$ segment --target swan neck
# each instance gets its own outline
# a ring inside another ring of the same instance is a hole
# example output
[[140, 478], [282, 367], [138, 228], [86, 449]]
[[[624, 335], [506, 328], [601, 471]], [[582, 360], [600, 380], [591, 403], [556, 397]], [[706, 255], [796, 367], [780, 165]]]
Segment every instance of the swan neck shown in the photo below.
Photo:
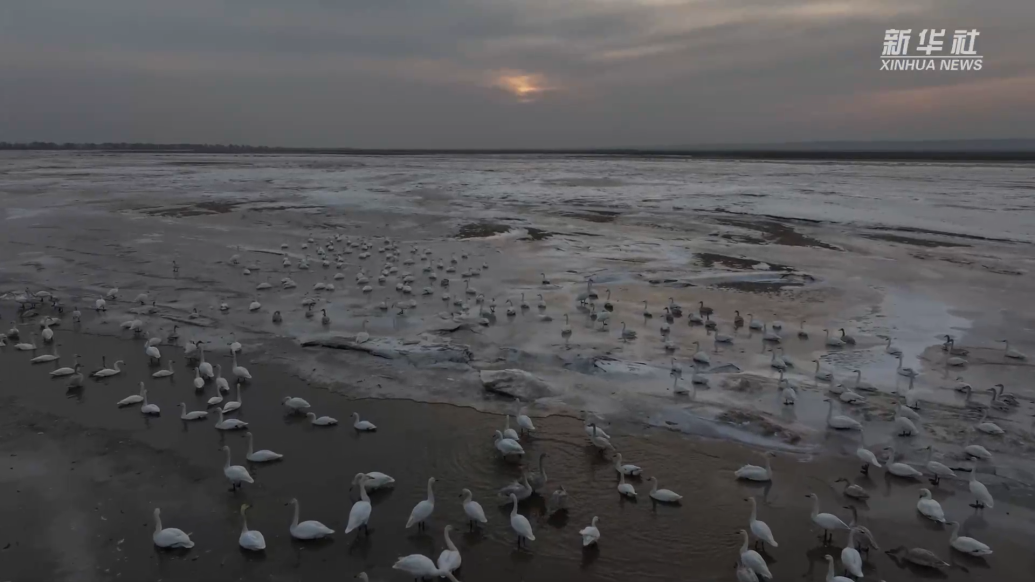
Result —
[[819, 513], [819, 502], [818, 497], [813, 497], [812, 504], [811, 517], [815, 518]]
[[253, 448], [253, 435], [250, 433], [248, 433], [248, 448], [247, 452], [248, 456], [250, 456], [254, 453]]
[[292, 528], [296, 527], [298, 526], [300, 509], [297, 501], [294, 504], [294, 511], [292, 524]]
[[742, 530], [741, 533], [742, 533], [743, 541], [740, 551], [741, 555], [748, 551], [749, 543], [749, 539], [746, 530]]
[[162, 524], [160, 516], [157, 510], [154, 514], [155, 526], [155, 533], [162, 531]]
[[444, 536], [447, 547], [450, 551], [458, 551], [456, 547], [452, 541], [451, 541], [449, 529], [444, 529]]
[[427, 487], [428, 501], [434, 503], [433, 481], [429, 480]]
[[[225, 447], [224, 450], [226, 459], [224, 467], [227, 468], [231, 467], [230, 466], [231, 460], [231, 455], [230, 451], [228, 447]], [[145, 403], [146, 401], [146, 395], [145, 397]]]
[[751, 501], [751, 510], [750, 521], [757, 521], [757, 503], [752, 496]]

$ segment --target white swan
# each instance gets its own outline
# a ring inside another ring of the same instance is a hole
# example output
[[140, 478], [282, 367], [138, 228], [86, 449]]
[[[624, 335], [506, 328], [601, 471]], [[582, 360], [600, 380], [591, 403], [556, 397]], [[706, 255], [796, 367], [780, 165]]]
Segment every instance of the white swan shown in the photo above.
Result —
[[431, 515], [434, 509], [435, 501], [433, 487], [436, 480], [434, 477], [429, 477], [427, 484], [427, 499], [418, 502], [413, 508], [405, 526], [408, 529], [414, 525], [418, 525], [418, 530], [423, 530], [426, 526], [425, 522]]
[[207, 406], [211, 407], [212, 406], [216, 406], [220, 405], [223, 401], [223, 397], [221, 393], [217, 390], [215, 395], [207, 400]]
[[148, 403], [147, 396], [147, 390], [141, 384], [141, 394], [143, 399], [143, 403], [140, 409], [140, 413], [147, 415], [160, 415], [160, 408], [154, 404]]
[[444, 575], [430, 558], [421, 554], [413, 554], [399, 558], [391, 568], [402, 571], [418, 579], [422, 579], [440, 577]]
[[834, 558], [828, 554], [824, 557], [828, 564], [828, 568], [825, 580], [825, 582], [855, 582], [850, 578], [836, 575], [835, 573]]
[[218, 392], [229, 392], [230, 388], [227, 380], [223, 377], [221, 372], [222, 368], [221, 364], [216, 364], [215, 367], [216, 372], [215, 383]]
[[856, 455], [863, 463], [861, 470], [862, 474], [867, 474], [868, 470], [871, 465], [877, 468], [882, 468], [875, 454], [866, 447], [864, 431], [860, 427], [860, 441], [859, 446], [856, 451]]
[[918, 512], [924, 516], [936, 522], [945, 523], [945, 517], [944, 512], [939, 502], [933, 499], [930, 490], [923, 488], [920, 491], [920, 498], [916, 505]]
[[325, 416], [317, 417], [315, 413], [309, 412], [307, 415], [311, 425], [318, 426], [332, 426], [338, 423], [337, 419], [329, 416]]
[[922, 478], [922, 473], [911, 466], [907, 464], [894, 461], [896, 453], [894, 445], [887, 446], [888, 456], [886, 463], [886, 470], [893, 475], [906, 478], [914, 478], [918, 479]]
[[[377, 471], [373, 471], [365, 473], [366, 479], [366, 487], [367, 491], [371, 491], [382, 488], [391, 486], [395, 483], [395, 479], [388, 475]], [[357, 482], [354, 480], [353, 485]]]
[[366, 531], [368, 530], [368, 525], [372, 510], [372, 507], [366, 489], [366, 475], [362, 473], [358, 473], [354, 479], [353, 483], [359, 487], [360, 493], [360, 500], [355, 503], [350, 510], [348, 523], [344, 534], [348, 534], [361, 527]]
[[918, 430], [914, 423], [908, 418], [900, 414], [895, 417], [895, 423], [898, 430], [898, 436], [913, 436], [917, 434]]
[[636, 465], [630, 464], [622, 464], [622, 457], [621, 453], [615, 453], [614, 458], [614, 467], [617, 472], [627, 476], [639, 476], [642, 472], [642, 468]]
[[854, 392], [849, 389], [845, 389], [839, 396], [839, 400], [848, 404], [856, 404], [865, 402], [866, 398]]
[[859, 485], [850, 483], [846, 478], [840, 478], [835, 480], [835, 482], [845, 482], [845, 487], [843, 491], [845, 496], [856, 499], [864, 500], [870, 497], [869, 493]]
[[524, 500], [528, 498], [535, 492], [529, 481], [527, 472], [522, 472], [522, 478], [511, 483], [503, 487], [498, 491], [497, 496], [506, 500], [512, 494], [516, 496], [519, 500]]
[[266, 547], [266, 543], [263, 534], [256, 530], [250, 530], [247, 524], [246, 511], [250, 506], [246, 504], [242, 504], [240, 510], [242, 521], [242, 527], [239, 539], [239, 545], [244, 549], [252, 551], [263, 551]]
[[987, 407], [983, 412], [982, 416], [978, 423], [975, 425], [975, 429], [986, 434], [997, 435], [1001, 435], [1005, 433], [1003, 429], [994, 423], [986, 421], [988, 412]]
[[583, 547], [587, 547], [597, 543], [600, 538], [600, 532], [597, 526], [598, 520], [598, 516], [592, 516], [591, 525], [584, 528], [577, 533], [582, 537]]
[[821, 370], [821, 366], [819, 360], [812, 360], [816, 365], [816, 369], [814, 374], [814, 378], [825, 381], [829, 381], [833, 379], [833, 373], [827, 370]]
[[144, 382], [140, 382], [139, 387], [139, 394], [129, 396], [117, 402], [117, 407], [121, 407], [142, 402], [144, 399], [143, 394], [145, 390]]
[[999, 341], [1005, 343], [1004, 356], [1008, 358], [1024, 360], [1028, 359], [1026, 355], [1014, 349], [1010, 348], [1009, 341], [1004, 339]]
[[947, 466], [939, 462], [933, 460], [933, 446], [930, 445], [924, 448], [929, 451], [925, 465], [925, 466], [935, 477], [930, 481], [934, 485], [938, 485], [942, 477], [955, 478], [956, 474]]
[[353, 427], [358, 431], [376, 431], [376, 426], [372, 423], [365, 420], [360, 420], [360, 414], [355, 412], [352, 415], [354, 422]]
[[155, 508], [153, 515], [155, 523], [155, 527], [152, 538], [155, 545], [162, 548], [191, 548], [195, 545], [191, 540], [188, 534], [177, 528], [162, 528], [159, 508]]
[[446, 549], [441, 552], [437, 561], [437, 567], [442, 572], [451, 572], [459, 569], [462, 563], [462, 558], [458, 550], [450, 537], [450, 533], [453, 529], [452, 525], [446, 525], [443, 531]]
[[149, 339], [145, 344], [145, 353], [150, 359], [150, 363], [156, 363], [160, 362], [161, 356], [160, 352], [157, 347], [153, 346]]
[[[205, 382], [201, 375], [200, 368], [195, 367], [195, 376], [192, 382], [195, 390], [203, 390], [204, 388]], [[217, 389], [217, 396], [219, 393]]]
[[524, 516], [518, 513], [518, 501], [515, 495], [511, 495], [511, 502], [513, 506], [510, 518], [511, 527], [517, 534], [517, 542], [518, 546], [522, 546], [522, 540], [526, 539], [530, 541], [535, 541], [531, 525], [528, 519]]
[[764, 326], [764, 322], [761, 320], [755, 320], [752, 314], [748, 313], [749, 319], [749, 329], [754, 330], [762, 330]]
[[595, 424], [590, 424], [593, 431], [589, 438], [591, 444], [599, 450], [602, 454], [609, 450], [614, 451], [614, 448], [609, 439], [601, 436], [601, 433], [596, 430]]
[[857, 421], [849, 417], [842, 415], [833, 415], [833, 401], [826, 399], [829, 404], [826, 422], [829, 427], [839, 430], [861, 430], [861, 424]]
[[761, 541], [773, 547], [778, 547], [778, 543], [776, 542], [769, 526], [764, 522], [757, 519], [757, 503], [755, 497], [750, 497], [746, 499], [751, 504], [751, 513], [749, 519], [749, 527], [752, 534]]
[[206, 361], [203, 342], [198, 342], [198, 346], [200, 362], [198, 367], [202, 376], [207, 379], [212, 379], [214, 375], [212, 364]]
[[699, 342], [693, 342], [695, 348], [695, 352], [692, 357], [693, 361], [703, 364], [710, 364], [710, 359], [709, 355], [705, 352], [700, 350], [700, 346]]
[[898, 354], [900, 355], [895, 356], [898, 360], [898, 365], [896, 371], [900, 376], [911, 377], [919, 374], [913, 368], [909, 367], [903, 367], [903, 354]]
[[242, 429], [248, 426], [248, 423], [235, 418], [225, 419], [221, 408], [217, 409], [219, 421], [214, 425], [217, 430], [233, 430]]
[[236, 352], [232, 354], [233, 360], [233, 364], [232, 371], [235, 376], [238, 380], [247, 381], [251, 380], [252, 378], [250, 373], [245, 367], [238, 365], [237, 360], [237, 356]]
[[767, 579], [771, 579], [773, 577], [765, 561], [759, 553], [753, 550], [749, 549], [749, 536], [746, 530], [741, 529], [738, 533], [742, 535], [743, 541], [740, 551], [740, 561], [760, 576]]
[[[649, 495], [653, 500], [664, 503], [677, 503], [684, 497], [668, 489], [658, 489], [658, 482], [657, 478], [652, 476], [647, 479], [653, 482], [653, 487], [649, 494]], [[623, 474], [621, 478], [625, 478]]]
[[832, 542], [833, 532], [839, 530], [848, 530], [849, 526], [836, 516], [829, 513], [821, 513], [819, 510], [819, 503], [818, 496], [814, 493], [810, 493], [805, 496], [813, 500], [812, 508], [810, 514], [811, 520], [823, 530], [824, 543], [827, 543], [828, 537]]
[[839, 338], [835, 337], [831, 337], [828, 329], [823, 329], [826, 335], [825, 342], [826, 346], [831, 347], [844, 347], [845, 344], [846, 343]]
[[902, 355], [902, 351], [899, 347], [892, 345], [892, 339], [888, 336], [884, 336], [887, 342], [885, 349], [885, 352], [890, 355], [897, 356]]
[[625, 482], [625, 476], [623, 473], [619, 473], [620, 480], [617, 489], [620, 494], [621, 495], [633, 498], [637, 498], [637, 494], [633, 485]]
[[287, 503], [294, 506], [294, 513], [293, 520], [289, 528], [289, 532], [293, 538], [301, 540], [309, 540], [322, 538], [333, 534], [334, 530], [330, 529], [320, 522], [311, 520], [299, 523], [299, 517], [300, 509], [298, 499], [292, 499]]
[[770, 454], [764, 452], [760, 453], [765, 460], [765, 468], [749, 464], [742, 466], [734, 473], [736, 478], [762, 482], [771, 481], [773, 474], [770, 463]]
[[530, 432], [534, 432], [536, 428], [529, 417], [523, 413], [525, 407], [522, 407], [519, 412], [516, 416], [516, 421], [519, 427], [519, 431]]
[[237, 384], [236, 397], [236, 401], [229, 401], [223, 406], [222, 411], [224, 414], [240, 409], [243, 404], [241, 393], [241, 389], [240, 384]]
[[487, 521], [484, 510], [478, 502], [473, 500], [473, 494], [469, 489], [464, 488], [461, 493], [463, 510], [467, 517], [472, 530], [476, 523], [485, 524]]
[[181, 402], [179, 406], [180, 406], [181, 410], [181, 420], [198, 420], [207, 418], [208, 412], [206, 411], [195, 411], [187, 412], [185, 403]]
[[495, 447], [500, 452], [503, 457], [514, 455], [524, 455], [525, 452], [522, 446], [516, 441], [512, 439], [504, 438], [501, 432], [497, 430], [494, 435]]
[[504, 438], [507, 438], [515, 441], [519, 441], [519, 435], [514, 429], [510, 428], [509, 418], [510, 418], [509, 414], [505, 416], [505, 427], [502, 433]]
[[44, 363], [52, 361], [58, 360], [60, 356], [58, 353], [56, 344], [52, 344], [51, 349], [51, 353], [38, 356], [35, 357], [30, 360], [30, 363], [36, 364], [37, 363]]
[[283, 455], [269, 450], [265, 450], [254, 451], [253, 446], [253, 434], [247, 431], [246, 435], [248, 442], [248, 447], [246, 457], [247, 460], [253, 462], [268, 462], [278, 460], [284, 457]]
[[991, 555], [993, 552], [989, 546], [973, 538], [964, 536], [958, 536], [960, 526], [959, 522], [954, 521], [949, 523], [952, 527], [950, 542], [951, 547], [963, 553], [975, 556], [982, 556]]
[[113, 376], [121, 373], [120, 365], [125, 363], [121, 360], [117, 360], [113, 365], [113, 368], [106, 368], [96, 371], [91, 376], [95, 378], [104, 378]]
[[161, 378], [170, 376], [174, 375], [173, 362], [172, 360], [168, 360], [168, 367], [165, 369], [159, 370], [153, 373], [152, 376], [154, 378]]
[[282, 400], [283, 405], [293, 412], [300, 412], [310, 408], [310, 404], [303, 398], [286, 396]]
[[985, 507], [994, 508], [994, 501], [986, 486], [976, 479], [977, 466], [976, 462], [970, 474], [969, 485], [969, 490], [975, 497], [975, 503], [970, 506], [981, 509]]
[[225, 463], [223, 469], [223, 473], [230, 482], [233, 490], [239, 487], [244, 483], [253, 484], [254, 480], [245, 467], [238, 465], [231, 465], [231, 452], [229, 446], [222, 446], [225, 456]]

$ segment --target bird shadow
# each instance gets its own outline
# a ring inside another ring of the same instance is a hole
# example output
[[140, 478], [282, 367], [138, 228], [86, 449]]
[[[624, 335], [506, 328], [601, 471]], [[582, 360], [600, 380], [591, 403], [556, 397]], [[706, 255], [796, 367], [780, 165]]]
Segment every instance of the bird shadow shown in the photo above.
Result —
[[569, 519], [569, 514], [567, 509], [560, 509], [549, 516], [546, 521], [551, 526], [558, 529], [567, 526]]
[[600, 550], [597, 543], [591, 544], [593, 545], [583, 547], [582, 552], [581, 567], [586, 568], [592, 565], [599, 558]]

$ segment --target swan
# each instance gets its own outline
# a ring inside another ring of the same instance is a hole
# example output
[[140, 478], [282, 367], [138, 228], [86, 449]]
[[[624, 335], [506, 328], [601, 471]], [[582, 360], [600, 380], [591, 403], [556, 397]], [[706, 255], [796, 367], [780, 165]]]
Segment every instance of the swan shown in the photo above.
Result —
[[843, 576], [837, 576], [835, 573], [834, 558], [828, 554], [824, 557], [828, 564], [828, 570], [825, 578], [825, 582], [855, 582], [851, 579]]
[[860, 441], [859, 446], [856, 451], [856, 455], [863, 463], [861, 470], [862, 474], [868, 474], [868, 470], [871, 465], [877, 468], [882, 468], [875, 454], [866, 447], [864, 431], [860, 427]]
[[[657, 478], [652, 476], [647, 479], [653, 482], [653, 487], [649, 494], [649, 495], [653, 500], [664, 503], [678, 503], [684, 497], [668, 489], [658, 489], [658, 482]], [[625, 478], [623, 474], [621, 478]]]
[[230, 482], [232, 487], [231, 490], [234, 491], [244, 483], [253, 484], [254, 480], [245, 467], [238, 465], [231, 465], [231, 454], [229, 446], [223, 446], [222, 448], [225, 455], [225, 463], [223, 469], [223, 473]]
[[619, 473], [620, 480], [617, 489], [621, 496], [626, 496], [632, 498], [636, 498], [637, 494], [633, 485], [625, 482], [625, 473]]
[[823, 530], [823, 535], [824, 543], [828, 543], [828, 536], [832, 542], [833, 532], [839, 530], [849, 530], [849, 526], [836, 516], [829, 513], [821, 513], [819, 510], [819, 501], [818, 496], [814, 493], [810, 493], [805, 496], [813, 500], [811, 512], [811, 520]]
[[626, 326], [625, 322], [621, 322], [622, 328], [620, 334], [620, 338], [623, 342], [627, 342], [630, 340], [635, 340], [637, 337], [637, 332], [634, 330], [628, 330]]
[[145, 354], [149, 357], [152, 364], [160, 362], [161, 358], [160, 352], [157, 347], [151, 344], [150, 340], [144, 343], [145, 350]]
[[989, 405], [982, 402], [972, 401], [973, 392], [972, 388], [968, 385], [963, 391], [966, 395], [964, 403], [964, 407], [969, 408], [985, 408]]
[[425, 522], [431, 515], [434, 509], [435, 501], [434, 497], [433, 486], [436, 481], [434, 477], [429, 477], [427, 484], [427, 499], [418, 502], [413, 508], [405, 526], [407, 529], [417, 524], [418, 530], [422, 530], [426, 527]]
[[591, 525], [577, 532], [582, 536], [583, 546], [584, 548], [597, 543], [600, 537], [600, 532], [597, 526], [598, 521], [598, 517], [594, 516], [591, 521]]
[[[200, 369], [195, 366], [195, 376], [192, 382], [195, 389], [200, 391], [204, 389], [205, 382], [201, 375]], [[217, 391], [217, 397], [219, 394], [218, 389]]]
[[839, 396], [839, 400], [846, 403], [851, 404], [855, 404], [865, 402], [866, 398], [856, 393], [846, 389]]
[[783, 359], [776, 354], [775, 350], [769, 350], [772, 354], [770, 363], [770, 367], [771, 367], [782, 372], [786, 370], [787, 366]]
[[846, 343], [839, 338], [835, 337], [830, 337], [830, 333], [828, 329], [824, 329], [825, 335], [826, 333], [825, 342], [826, 346], [831, 347], [844, 347], [845, 344]]
[[274, 312], [272, 316], [272, 322], [275, 323], [280, 323], [284, 320], [283, 319], [279, 310]]
[[196, 358], [198, 343], [197, 341], [192, 341], [188, 340], [184, 347], [184, 355], [188, 361], [192, 361], [196, 360]]
[[505, 428], [502, 433], [505, 438], [510, 439], [515, 441], [515, 442], [519, 440], [519, 436], [516, 430], [510, 428], [509, 424], [509, 414], [505, 416]]
[[299, 523], [299, 517], [300, 509], [298, 499], [292, 499], [287, 503], [294, 506], [294, 511], [293, 520], [289, 528], [290, 535], [295, 539], [304, 540], [308, 540], [319, 539], [333, 534], [334, 530], [330, 529], [320, 522], [312, 520]]
[[173, 360], [167, 360], [169, 366], [165, 369], [159, 370], [153, 373], [152, 376], [154, 378], [159, 378], [168, 377], [174, 375]]
[[595, 424], [590, 424], [594, 432], [589, 436], [590, 443], [602, 453], [608, 450], [614, 451], [614, 448], [609, 439], [596, 432]]
[[975, 426], [975, 429], [986, 434], [997, 435], [1001, 435], [1006, 432], [996, 424], [991, 422], [986, 422], [988, 412], [987, 408], [983, 410], [981, 418]]
[[162, 548], [191, 548], [195, 545], [190, 539], [189, 535], [181, 530], [176, 528], [162, 528], [159, 508], [155, 508], [153, 514], [155, 523], [155, 527], [152, 538], [155, 545]]
[[252, 377], [249, 371], [245, 367], [238, 365], [237, 360], [237, 354], [233, 352], [232, 356], [233, 360], [233, 364], [232, 371], [236, 378], [240, 381], [250, 381]]
[[800, 326], [797, 335], [800, 339], [809, 339], [809, 334], [804, 328], [805, 320], [800, 321]]
[[[236, 389], [237, 387], [236, 393], [237, 392], [235, 401], [229, 401], [223, 406], [222, 410], [223, 414], [240, 409], [243, 403], [241, 395], [241, 385], [237, 384]], [[216, 394], [219, 394], [218, 390]]]
[[769, 331], [766, 325], [763, 325], [762, 334], [762, 340], [765, 342], [771, 342], [778, 343], [782, 341], [782, 338], [778, 332], [773, 331]]
[[316, 426], [332, 426], [338, 423], [337, 419], [332, 417], [326, 416], [317, 417], [315, 413], [310, 412], [306, 415], [309, 420], [311, 425]]
[[230, 388], [228, 382], [222, 375], [222, 368], [221, 364], [216, 364], [215, 367], [216, 373], [215, 384], [218, 392], [229, 392]]
[[863, 578], [862, 563], [862, 558], [859, 551], [856, 546], [854, 538], [855, 534], [860, 529], [852, 527], [849, 532], [846, 544], [841, 553], [841, 561], [844, 568], [847, 572], [858, 578]]
[[298, 413], [310, 408], [310, 404], [305, 400], [301, 398], [287, 396], [282, 399], [282, 404], [294, 413]]
[[352, 415], [354, 422], [353, 427], [358, 431], [376, 431], [376, 426], [372, 423], [368, 421], [364, 420], [360, 420], [360, 415], [355, 411]]
[[516, 421], [519, 427], [519, 431], [530, 432], [534, 432], [536, 429], [531, 419], [523, 413], [523, 407], [516, 416]]
[[1005, 386], [1001, 383], [993, 386], [993, 388], [998, 388], [998, 399], [1003, 402], [1010, 406], [1017, 406], [1019, 403], [1017, 399], [1013, 394], [1005, 393]]
[[844, 328], [840, 328], [841, 335], [840, 339], [847, 345], [855, 345], [856, 341], [853, 336], [847, 335]]
[[1018, 351], [1010, 348], [1009, 341], [1004, 339], [998, 341], [1005, 343], [1004, 356], [1008, 358], [1016, 359], [1021, 360], [1026, 360], [1028, 356]]
[[738, 582], [759, 582], [757, 574], [749, 567], [739, 561], [735, 564], [736, 570], [736, 575]]
[[30, 360], [30, 363], [34, 364], [39, 363], [44, 363], [52, 361], [58, 360], [60, 357], [57, 351], [57, 345], [52, 343], [51, 349], [51, 353], [38, 356], [35, 357]]
[[960, 526], [959, 522], [953, 521], [948, 523], [952, 526], [952, 531], [950, 539], [950, 544], [952, 548], [963, 553], [975, 556], [982, 556], [991, 555], [993, 552], [989, 546], [973, 538], [964, 536], [958, 536]]
[[751, 532], [758, 540], [767, 544], [773, 547], [778, 547], [778, 543], [776, 542], [769, 526], [764, 522], [757, 519], [757, 501], [753, 496], [745, 499], [751, 504], [751, 513], [749, 519], [749, 527]]
[[884, 338], [887, 343], [885, 349], [885, 353], [890, 355], [897, 356], [902, 355], [902, 352], [900, 348], [892, 344], [892, 338], [888, 336], [879, 336]]
[[797, 393], [789, 382], [785, 380], [782, 380], [784, 387], [781, 393], [782, 399], [784, 405], [794, 405], [797, 399]]
[[[52, 377], [62, 377], [71, 375], [77, 372], [76, 371], [75, 367], [63, 367], [53, 370], [48, 374]], [[75, 355], [76, 364], [74, 365], [78, 366], [78, 355]]]
[[908, 562], [921, 566], [929, 568], [935, 568], [950, 567], [950, 564], [941, 559], [934, 553], [923, 548], [916, 547], [908, 549], [903, 546], [898, 547], [884, 552], [898, 559], [898, 554], [905, 553], [903, 559]]
[[916, 505], [918, 512], [924, 516], [936, 522], [945, 523], [945, 519], [944, 512], [939, 502], [933, 499], [930, 490], [923, 488], [920, 491], [920, 498]]
[[254, 551], [263, 551], [266, 547], [266, 542], [261, 532], [254, 530], [249, 530], [247, 523], [246, 511], [250, 506], [246, 504], [242, 504], [240, 510], [242, 521], [242, 527], [239, 539], [239, 545], [244, 549]]
[[248, 423], [235, 418], [225, 419], [221, 408], [217, 408], [218, 420], [216, 424], [214, 425], [217, 430], [233, 430], [242, 429], [248, 426]]
[[820, 364], [819, 360], [812, 360], [816, 365], [816, 369], [814, 375], [815, 379], [826, 381], [830, 381], [834, 378], [832, 372], [825, 370], [821, 370]]
[[121, 373], [120, 365], [125, 363], [121, 360], [118, 360], [113, 364], [113, 368], [104, 368], [93, 373], [91, 377], [98, 378], [104, 378], [113, 376]]
[[142, 402], [144, 399], [143, 395], [145, 390], [144, 382], [140, 382], [139, 386], [140, 388], [139, 394], [129, 396], [117, 402], [117, 407], [121, 407]]
[[355, 502], [350, 510], [347, 527], [344, 534], [348, 534], [357, 529], [362, 527], [365, 533], [368, 533], [368, 525], [370, 516], [372, 511], [372, 507], [366, 489], [366, 475], [362, 473], [358, 473], [352, 482], [359, 487], [360, 493], [360, 501]]
[[890, 445], [885, 448], [888, 452], [888, 457], [886, 463], [886, 469], [888, 473], [900, 477], [922, 479], [922, 473], [909, 465], [904, 463], [894, 461], [896, 453], [894, 445]]
[[842, 415], [833, 416], [833, 402], [827, 398], [826, 400], [829, 404], [826, 422], [829, 427], [839, 430], [861, 430], [861, 424], [857, 421], [849, 417]]
[[845, 482], [845, 487], [842, 493], [846, 496], [855, 499], [864, 500], [870, 497], [869, 493], [859, 485], [850, 483], [846, 478], [840, 478], [834, 481], [837, 482]]
[[975, 458], [985, 460], [992, 460], [992, 454], [984, 446], [971, 444], [964, 447], [964, 451], [968, 458]]
[[517, 441], [508, 438], [504, 438], [501, 432], [497, 430], [494, 435], [495, 446], [504, 458], [511, 455], [524, 455], [525, 452], [523, 448]]
[[251, 462], [268, 462], [278, 460], [284, 457], [283, 455], [269, 450], [264, 450], [254, 451], [253, 446], [253, 434], [247, 431], [246, 435], [248, 442], [248, 447], [246, 457], [247, 460]]
[[207, 411], [195, 411], [187, 412], [186, 408], [186, 404], [181, 402], [179, 406], [180, 406], [181, 410], [181, 420], [198, 420], [203, 419], [207, 417], [208, 413]]
[[257, 301], [252, 301], [249, 305], [249, 311], [253, 312], [257, 311], [261, 308], [261, 304], [260, 302], [256, 300]]
[[928, 450], [927, 461], [926, 459], [925, 467], [934, 474], [934, 478], [929, 481], [934, 485], [938, 485], [942, 477], [955, 478], [956, 474], [947, 466], [939, 462], [932, 460], [934, 451], [933, 450], [933, 446], [930, 445], [924, 448]]
[[206, 342], [198, 342], [198, 346], [200, 362], [198, 367], [202, 376], [207, 379], [212, 379], [214, 376], [213, 365], [205, 360], [204, 343]]
[[[22, 351], [33, 351], [37, 349], [33, 340], [29, 342], [25, 342], [14, 344], [15, 349]], [[18, 336], [16, 327], [11, 329], [8, 334], [12, 339], [16, 339]], [[35, 332], [30, 333], [30, 337], [34, 339], [35, 337]]]
[[545, 452], [539, 454], [538, 471], [531, 472], [526, 479], [534, 490], [542, 489], [546, 484], [548, 479], [544, 464], [547, 455]]
[[710, 359], [709, 355], [705, 352], [700, 350], [700, 343], [695, 341], [694, 344], [695, 348], [695, 352], [692, 358], [695, 362], [708, 365], [710, 364]]
[[[989, 406], [993, 407], [1002, 412], [1011, 412], [1011, 405], [1003, 400], [1000, 400], [996, 389], [997, 388], [993, 387], [987, 390], [991, 395]], [[1016, 407], [1016, 404], [1012, 405]], [[985, 409], [986, 413], [987, 409]]]
[[913, 436], [917, 434], [918, 430], [915, 424], [908, 418], [900, 414], [894, 418], [895, 424], [898, 430], [898, 436]]
[[566, 511], [567, 493], [563, 486], [559, 486], [559, 488], [553, 492], [547, 502], [547, 515], [552, 515], [561, 511]]
[[505, 500], [513, 493], [519, 500], [524, 500], [528, 498], [533, 494], [534, 490], [528, 480], [528, 474], [523, 471], [521, 480], [516, 480], [510, 484], [500, 489], [496, 495]]
[[439, 570], [431, 559], [421, 554], [412, 554], [407, 556], [398, 558], [392, 568], [398, 570], [402, 571], [420, 580], [431, 578], [447, 576], [452, 578], [452, 573]]
[[903, 357], [900, 353], [899, 355], [895, 356], [898, 360], [898, 365], [896, 371], [899, 375], [907, 377], [912, 377], [918, 375], [918, 374], [913, 368], [909, 367], [903, 367], [902, 363], [903, 361]]
[[539, 300], [537, 303], [537, 308], [541, 310], [546, 309], [547, 305], [542, 295], [537, 293], [537, 298], [538, 296]]
[[970, 474], [969, 485], [969, 490], [975, 497], [975, 502], [970, 506], [980, 509], [985, 507], [994, 508], [994, 501], [986, 486], [976, 479], [977, 467], [976, 462]]
[[485, 524], [487, 521], [484, 510], [478, 502], [473, 500], [473, 495], [469, 489], [465, 488], [461, 491], [462, 503], [464, 512], [468, 519], [472, 532], [476, 523]]
[[79, 371], [82, 366], [76, 362], [74, 369], [75, 373], [71, 376], [68, 384], [68, 388], [77, 388], [82, 387], [84, 380], [83, 374]]
[[765, 460], [765, 468], [749, 464], [742, 466], [734, 473], [736, 478], [762, 482], [771, 481], [773, 474], [770, 463], [770, 453], [760, 453]]
[[513, 505], [512, 511], [510, 517], [511, 528], [517, 533], [517, 542], [518, 546], [522, 546], [522, 540], [526, 539], [530, 541], [535, 541], [535, 537], [532, 530], [529, 520], [524, 516], [518, 513], [518, 501], [516, 496], [512, 494], [510, 500]]
[[746, 530], [742, 529], [737, 532], [743, 537], [743, 542], [740, 551], [740, 561], [760, 576], [767, 579], [771, 579], [773, 577], [765, 561], [758, 552], [749, 549], [749, 536]]
[[437, 561], [437, 567], [442, 573], [455, 571], [461, 567], [462, 559], [460, 553], [450, 538], [450, 533], [453, 529], [452, 525], [446, 525], [443, 532], [446, 548], [441, 553]]
[[637, 476], [641, 475], [642, 471], [641, 467], [631, 464], [622, 464], [622, 457], [621, 453], [615, 453], [614, 458], [614, 467], [617, 472], [627, 476]]
[[691, 313], [688, 317], [688, 325], [692, 326], [697, 325], [704, 325], [704, 319], [696, 313]]
[[364, 343], [370, 339], [370, 334], [365, 330], [368, 320], [364, 320], [361, 327], [361, 331], [357, 333], [354, 340], [356, 344], [360, 344]]

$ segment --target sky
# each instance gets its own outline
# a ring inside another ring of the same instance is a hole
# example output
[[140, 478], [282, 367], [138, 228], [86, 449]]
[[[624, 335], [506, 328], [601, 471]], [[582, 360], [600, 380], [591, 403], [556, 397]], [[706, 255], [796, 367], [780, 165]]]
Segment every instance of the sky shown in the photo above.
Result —
[[[573, 148], [768, 143], [823, 140], [1035, 138], [1035, 0], [0, 0], [0, 141], [114, 141], [218, 143], [324, 147], [411, 148]], [[914, 46], [922, 29], [946, 29], [945, 55], [954, 29], [978, 29], [974, 49], [984, 57], [982, 71], [880, 71], [880, 59], [886, 29], [912, 29]]]

